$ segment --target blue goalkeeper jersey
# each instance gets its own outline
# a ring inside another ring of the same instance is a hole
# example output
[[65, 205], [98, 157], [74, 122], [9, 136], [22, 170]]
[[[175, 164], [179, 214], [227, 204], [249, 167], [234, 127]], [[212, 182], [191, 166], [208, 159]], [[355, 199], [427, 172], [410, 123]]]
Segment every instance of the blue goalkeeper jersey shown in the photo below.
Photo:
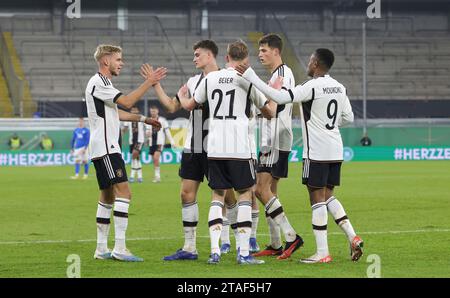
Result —
[[87, 148], [89, 144], [90, 133], [89, 129], [84, 127], [85, 128], [76, 128], [73, 133], [73, 137], [71, 143], [71, 148], [74, 149], [85, 147]]

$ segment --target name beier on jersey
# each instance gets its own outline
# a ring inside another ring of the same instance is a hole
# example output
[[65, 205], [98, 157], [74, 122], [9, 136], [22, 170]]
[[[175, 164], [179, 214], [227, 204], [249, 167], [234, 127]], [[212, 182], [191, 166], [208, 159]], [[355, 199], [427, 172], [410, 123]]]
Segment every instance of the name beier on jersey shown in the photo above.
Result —
[[229, 84], [233, 83], [233, 78], [227, 77], [222, 77], [218, 79], [218, 83], [221, 84]]

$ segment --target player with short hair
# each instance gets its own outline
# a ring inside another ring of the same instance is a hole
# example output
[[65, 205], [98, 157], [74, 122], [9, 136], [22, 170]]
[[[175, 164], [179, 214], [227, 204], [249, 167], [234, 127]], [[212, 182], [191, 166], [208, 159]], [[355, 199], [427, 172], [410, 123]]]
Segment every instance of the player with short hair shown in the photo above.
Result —
[[232, 188], [239, 193], [237, 220], [237, 226], [239, 237], [239, 249], [237, 253], [237, 264], [261, 264], [265, 262], [255, 259], [249, 252], [249, 243], [252, 221], [251, 215], [252, 205], [251, 189], [255, 182], [255, 178], [251, 154], [249, 135], [249, 120], [252, 103], [264, 112], [270, 113], [266, 106], [268, 101], [261, 93], [239, 77], [233, 67], [248, 60], [248, 49], [244, 41], [237, 41], [228, 45], [226, 59], [229, 68], [209, 73], [199, 85], [192, 99], [187, 97], [187, 87], [182, 88], [178, 94], [182, 106], [188, 110], [192, 110], [199, 104], [208, 102], [210, 107], [209, 114], [208, 157], [208, 165], [209, 185], [213, 192], [211, 205], [208, 218], [211, 244], [211, 253], [208, 264], [216, 264], [220, 262], [221, 251], [219, 247], [219, 243], [223, 222], [222, 210], [224, 206], [225, 195], [228, 189]]
[[174, 146], [174, 142], [171, 134], [167, 120], [163, 117], [159, 116], [159, 108], [156, 106], [151, 106], [149, 110], [151, 118], [160, 122], [161, 124], [161, 130], [153, 130], [151, 126], [146, 127], [146, 133], [148, 138], [149, 144], [149, 155], [151, 155], [154, 167], [154, 177], [153, 182], [158, 184], [161, 180], [160, 169], [160, 159], [161, 153], [165, 144], [166, 136], [172, 146]]
[[[94, 255], [95, 259], [113, 259], [132, 262], [144, 261], [133, 254], [126, 247], [125, 236], [128, 224], [128, 213], [131, 196], [124, 161], [121, 154], [120, 135], [120, 121], [144, 122], [160, 128], [160, 123], [154, 120], [141, 115], [129, 113], [118, 108], [118, 104], [128, 109], [134, 106], [145, 93], [149, 89], [165, 76], [167, 71], [165, 68], [159, 68], [154, 71], [150, 65], [146, 64], [141, 66], [141, 74], [146, 77], [145, 81], [136, 89], [127, 95], [123, 94], [112, 85], [111, 78], [119, 75], [124, 63], [122, 59], [122, 50], [119, 46], [107, 45], [99, 45], [96, 50], [94, 56], [98, 66], [98, 72], [90, 78], [86, 88], [85, 95], [89, 122], [91, 130], [91, 136], [89, 146], [90, 157], [94, 164], [100, 191], [100, 198], [97, 211], [97, 247]], [[115, 235], [115, 245], [112, 252], [108, 249], [107, 244], [112, 209], [114, 213]]]
[[[182, 219], [184, 234], [184, 245], [173, 254], [164, 257], [163, 260], [167, 261], [182, 260], [198, 260], [198, 253], [196, 247], [196, 233], [199, 216], [197, 197], [198, 190], [201, 182], [203, 182], [204, 177], [208, 177], [208, 163], [206, 151], [206, 138], [208, 134], [208, 123], [206, 122], [209, 116], [209, 106], [206, 101], [204, 104], [196, 106], [194, 110], [190, 111], [189, 123], [187, 129], [187, 135], [183, 150], [179, 174], [181, 181], [180, 194], [182, 206]], [[194, 94], [196, 89], [205, 76], [211, 72], [219, 70], [216, 60], [218, 52], [218, 48], [215, 42], [207, 39], [198, 41], [193, 45], [194, 63], [196, 68], [202, 71], [202, 72], [188, 79], [186, 84], [190, 97]], [[160, 102], [170, 114], [182, 109], [178, 96], [171, 98], [167, 95], [159, 82], [154, 88]], [[232, 190], [227, 192], [225, 200], [230, 212], [230, 222], [236, 223], [237, 218], [237, 208], [236, 199]]]
[[339, 127], [347, 123], [353, 122], [354, 118], [350, 102], [347, 96], [345, 87], [329, 75], [328, 73], [334, 62], [334, 53], [328, 49], [319, 48], [312, 53], [308, 65], [308, 74], [312, 79], [294, 88], [280, 91], [265, 85], [258, 77], [253, 70], [246, 65], [240, 65], [237, 69], [244, 78], [251, 82], [267, 96], [280, 104], [295, 102], [301, 103], [303, 112], [302, 133], [304, 142], [303, 155], [303, 168], [302, 183], [307, 185], [312, 209], [312, 224], [317, 246], [317, 252], [312, 256], [300, 261], [306, 263], [329, 263], [332, 259], [328, 251], [327, 232], [327, 209], [340, 227], [345, 233], [350, 243], [351, 260], [356, 261], [362, 256], [363, 241], [355, 232], [348, 218], [342, 205], [333, 195], [334, 187], [340, 185], [340, 172], [343, 159], [343, 146]]
[[[142, 169], [141, 156], [141, 151], [144, 143], [145, 133], [145, 127], [143, 122], [132, 122], [128, 121], [123, 124], [127, 128], [129, 135], [129, 148], [131, 156], [131, 171], [129, 179], [130, 184], [134, 182], [136, 174], [138, 183], [143, 183]], [[139, 114], [139, 108], [135, 106], [129, 111], [134, 114]]]
[[[293, 134], [291, 121], [292, 111], [292, 103], [276, 105], [276, 118], [270, 121], [261, 117], [260, 124], [261, 129], [259, 161], [257, 169], [257, 175], [256, 196], [265, 207], [266, 211], [266, 220], [269, 226], [270, 238], [270, 244], [263, 250], [255, 254], [255, 256], [278, 256], [277, 259], [285, 259], [290, 257], [297, 249], [303, 245], [303, 239], [297, 234], [292, 226], [289, 222], [278, 197], [278, 189], [279, 179], [288, 177], [289, 155], [291, 150]], [[269, 85], [273, 84], [278, 76], [282, 76], [284, 79], [281, 88], [288, 89], [295, 87], [295, 80], [292, 71], [287, 65], [283, 63], [281, 55], [283, 43], [281, 38], [275, 34], [268, 34], [259, 39], [259, 58], [262, 65], [266, 66], [271, 73], [271, 77], [269, 81]], [[280, 229], [282, 230], [286, 241], [285, 249], [283, 249], [281, 240]]]
[[80, 169], [81, 164], [84, 164], [84, 172], [83, 179], [88, 179], [89, 163], [88, 150], [90, 135], [89, 129], [84, 126], [84, 117], [79, 117], [79, 123], [78, 127], [74, 130], [73, 135], [71, 142], [71, 154], [73, 155], [75, 163], [75, 175], [70, 177], [73, 179], [78, 179], [79, 175]]

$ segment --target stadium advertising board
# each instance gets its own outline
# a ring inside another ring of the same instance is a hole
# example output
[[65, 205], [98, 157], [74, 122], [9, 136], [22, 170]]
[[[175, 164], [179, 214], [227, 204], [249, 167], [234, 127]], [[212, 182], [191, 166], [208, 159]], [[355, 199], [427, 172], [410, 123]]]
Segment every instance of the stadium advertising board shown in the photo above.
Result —
[[[441, 146], [443, 147], [344, 147], [344, 161], [391, 161], [414, 160], [450, 160], [450, 147]], [[36, 151], [0, 151], [0, 166], [54, 166], [73, 165], [74, 161], [73, 157], [68, 150], [55, 150], [50, 152]], [[178, 149], [164, 149], [161, 156], [161, 164], [175, 164], [180, 162], [182, 150]], [[294, 147], [290, 155], [290, 162], [302, 162], [302, 147]], [[142, 164], [151, 164], [151, 158], [147, 152], [142, 152], [141, 158]], [[128, 165], [131, 161], [131, 154], [127, 152], [122, 153], [124, 160]]]

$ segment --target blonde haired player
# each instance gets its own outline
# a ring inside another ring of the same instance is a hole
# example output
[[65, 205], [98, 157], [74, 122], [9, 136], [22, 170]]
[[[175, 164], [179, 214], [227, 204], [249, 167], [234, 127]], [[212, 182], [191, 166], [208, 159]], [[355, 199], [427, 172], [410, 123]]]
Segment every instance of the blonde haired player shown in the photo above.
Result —
[[[94, 164], [100, 192], [100, 197], [97, 210], [97, 247], [93, 257], [97, 259], [112, 259], [131, 262], [143, 261], [143, 259], [132, 254], [126, 247], [125, 238], [128, 222], [128, 212], [131, 199], [131, 193], [128, 183], [127, 175], [119, 141], [120, 135], [120, 121], [143, 122], [160, 128], [160, 123], [142, 115], [129, 113], [118, 109], [118, 104], [128, 109], [134, 106], [152, 86], [165, 77], [167, 70], [163, 68], [159, 68], [154, 71], [150, 65], [144, 63], [141, 67], [141, 75], [147, 77], [138, 88], [126, 95], [122, 94], [118, 89], [114, 88], [111, 80], [113, 76], [118, 76], [124, 64], [122, 57], [122, 50], [119, 46], [107, 45], [99, 45], [96, 50], [94, 56], [98, 66], [98, 72], [90, 78], [86, 88], [85, 95], [89, 122], [91, 130], [91, 136], [89, 146], [90, 157]], [[112, 253], [108, 248], [107, 243], [110, 225], [111, 211], [114, 211], [115, 237], [115, 245]]]

